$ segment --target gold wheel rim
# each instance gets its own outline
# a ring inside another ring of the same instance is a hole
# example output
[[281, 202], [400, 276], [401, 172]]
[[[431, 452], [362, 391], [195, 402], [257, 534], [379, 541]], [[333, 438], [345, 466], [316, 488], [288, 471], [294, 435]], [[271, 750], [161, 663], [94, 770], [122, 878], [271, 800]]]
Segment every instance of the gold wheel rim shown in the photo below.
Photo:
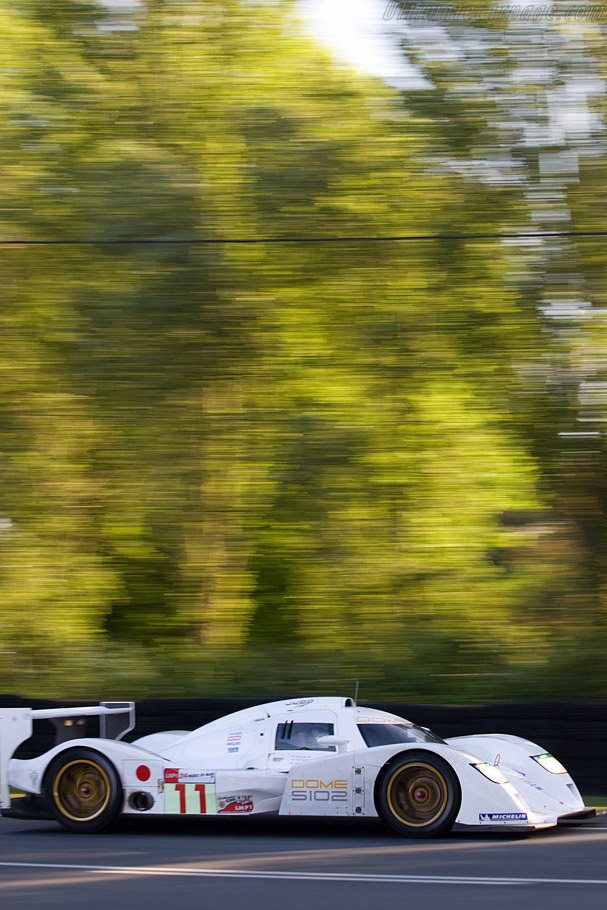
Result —
[[111, 791], [111, 787], [107, 772], [97, 763], [87, 759], [78, 759], [64, 765], [55, 776], [53, 784], [53, 795], [55, 804], [64, 816], [74, 821], [87, 821], [95, 819], [102, 813], [109, 803]]
[[446, 807], [448, 798], [448, 788], [444, 778], [437, 769], [428, 764], [417, 762], [397, 768], [389, 780], [386, 793], [389, 808], [396, 819], [409, 827], [426, 827], [440, 818]]

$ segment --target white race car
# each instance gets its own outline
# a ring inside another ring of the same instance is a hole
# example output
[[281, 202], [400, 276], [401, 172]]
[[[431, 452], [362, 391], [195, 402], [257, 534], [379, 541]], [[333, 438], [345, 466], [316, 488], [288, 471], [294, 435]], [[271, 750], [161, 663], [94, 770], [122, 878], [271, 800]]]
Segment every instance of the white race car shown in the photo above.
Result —
[[[103, 702], [97, 707], [46, 709], [0, 708], [0, 807], [4, 816], [54, 818], [73, 832], [95, 832], [107, 827], [120, 815], [250, 815], [263, 813], [294, 816], [379, 817], [403, 836], [424, 837], [447, 833], [455, 824], [469, 829], [530, 830], [554, 826], [563, 820], [590, 818], [596, 811], [586, 807], [573, 780], [560, 762], [535, 743], [507, 734], [461, 736], [446, 740], [400, 717], [373, 708], [357, 706], [352, 698], [312, 697], [275, 702], [241, 710], [189, 732], [172, 731], [148, 735], [128, 743], [120, 739], [134, 728], [134, 702]], [[66, 740], [37, 757], [25, 760], [12, 757], [20, 743], [31, 737], [34, 719], [52, 719], [56, 727], [66, 723], [72, 728], [86, 715], [99, 715], [101, 737]], [[10, 788], [25, 792], [22, 808], [11, 804]]]

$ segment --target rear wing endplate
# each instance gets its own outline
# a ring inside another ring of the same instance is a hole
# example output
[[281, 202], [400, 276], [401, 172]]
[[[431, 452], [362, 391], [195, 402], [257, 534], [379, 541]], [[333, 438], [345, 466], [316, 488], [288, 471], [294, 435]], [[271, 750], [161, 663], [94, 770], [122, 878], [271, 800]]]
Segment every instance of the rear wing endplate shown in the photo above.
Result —
[[69, 719], [87, 716], [99, 716], [100, 738], [119, 740], [135, 727], [135, 702], [111, 702], [107, 701], [95, 706], [68, 708], [48, 708], [42, 709], [20, 708], [0, 708], [0, 809], [10, 808], [10, 790], [8, 782], [8, 763], [20, 744], [31, 737], [33, 730], [33, 721], [40, 719], [58, 720], [62, 718]]

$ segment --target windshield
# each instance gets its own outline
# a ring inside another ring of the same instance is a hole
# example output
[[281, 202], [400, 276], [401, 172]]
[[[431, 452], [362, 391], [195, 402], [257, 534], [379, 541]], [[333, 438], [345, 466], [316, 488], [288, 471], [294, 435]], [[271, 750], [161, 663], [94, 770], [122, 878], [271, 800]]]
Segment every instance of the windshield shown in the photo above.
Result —
[[358, 728], [366, 744], [369, 748], [403, 742], [410, 743], [441, 743], [445, 741], [437, 735], [421, 727], [414, 725], [385, 723], [377, 724], [357, 724]]

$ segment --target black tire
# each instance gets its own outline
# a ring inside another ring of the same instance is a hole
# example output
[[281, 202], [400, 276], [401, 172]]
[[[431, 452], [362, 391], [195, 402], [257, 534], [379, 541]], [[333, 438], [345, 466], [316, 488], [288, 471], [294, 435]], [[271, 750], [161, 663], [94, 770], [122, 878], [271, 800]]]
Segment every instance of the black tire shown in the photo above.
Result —
[[106, 828], [114, 821], [121, 810], [123, 799], [122, 787], [117, 771], [110, 761], [95, 750], [86, 748], [73, 748], [60, 753], [50, 764], [44, 777], [44, 790], [46, 806], [51, 815], [70, 831], [85, 833], [94, 833]]
[[398, 833], [411, 837], [429, 837], [448, 832], [453, 826], [461, 805], [461, 790], [458, 778], [451, 766], [442, 758], [430, 752], [412, 750], [398, 755], [383, 768], [377, 778], [375, 790], [375, 801], [379, 816]]

